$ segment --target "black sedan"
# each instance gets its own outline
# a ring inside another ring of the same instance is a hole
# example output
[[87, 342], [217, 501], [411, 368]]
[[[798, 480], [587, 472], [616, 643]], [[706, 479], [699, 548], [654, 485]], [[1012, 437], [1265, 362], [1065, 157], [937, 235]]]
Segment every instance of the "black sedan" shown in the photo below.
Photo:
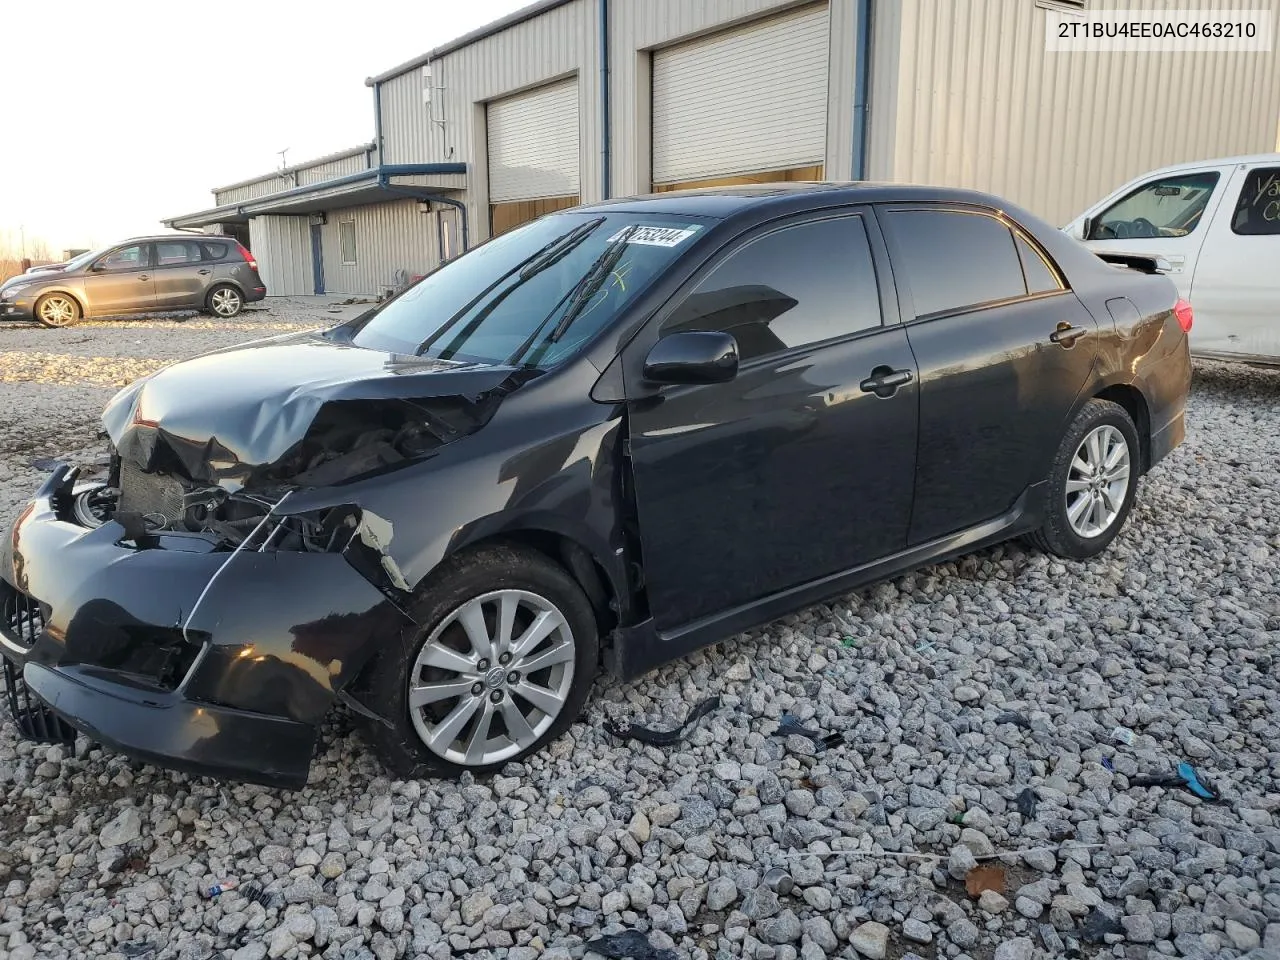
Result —
[[1020, 535], [1061, 557], [1079, 561], [1100, 554], [1123, 527], [1142, 476], [1183, 440], [1191, 311], [1150, 260], [1113, 254], [1107, 263], [1036, 217], [986, 194], [920, 187], [823, 184], [700, 191], [610, 202], [550, 215], [478, 247], [367, 314], [328, 330], [278, 337], [180, 362], [123, 390], [104, 411], [113, 454], [98, 476], [61, 465], [19, 516], [0, 551], [0, 646], [20, 727], [55, 737], [70, 726], [130, 754], [193, 771], [286, 786], [305, 783], [320, 721], [338, 700], [358, 713], [385, 762], [401, 776], [490, 771], [539, 749], [574, 721], [599, 670], [627, 677], [789, 611], [905, 570]]

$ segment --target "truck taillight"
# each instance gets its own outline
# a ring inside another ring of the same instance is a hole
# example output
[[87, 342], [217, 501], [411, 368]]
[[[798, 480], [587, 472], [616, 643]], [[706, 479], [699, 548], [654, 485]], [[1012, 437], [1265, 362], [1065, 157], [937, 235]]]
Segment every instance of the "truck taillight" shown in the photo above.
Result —
[[1194, 318], [1193, 309], [1190, 303], [1180, 297], [1172, 310], [1181, 328], [1184, 333], [1189, 333], [1192, 329]]
[[237, 246], [240, 253], [249, 266], [251, 268], [256, 271], [258, 269], [258, 265], [250, 250], [243, 245], [237, 242]]

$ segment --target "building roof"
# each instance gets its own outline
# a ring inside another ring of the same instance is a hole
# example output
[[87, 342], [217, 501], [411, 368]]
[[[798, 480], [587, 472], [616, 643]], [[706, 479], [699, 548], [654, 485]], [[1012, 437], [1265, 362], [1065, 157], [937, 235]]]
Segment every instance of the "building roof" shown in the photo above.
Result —
[[[442, 163], [384, 165], [282, 191], [164, 220], [164, 225], [180, 228], [195, 228], [217, 223], [247, 222], [250, 217], [265, 214], [308, 214], [336, 208], [358, 206], [411, 196], [410, 191], [425, 196], [446, 191], [456, 191], [465, 187], [466, 164], [458, 162]], [[391, 182], [397, 178], [413, 178], [410, 182]]]
[[431, 62], [440, 57], [536, 17], [543, 13], [569, 3], [574, 0], [540, 0], [482, 27], [472, 31], [373, 77], [367, 78], [365, 82], [366, 86], [374, 86]]
[[212, 188], [213, 193], [219, 193], [278, 177], [287, 177], [293, 173], [312, 168], [327, 163], [370, 152], [374, 149], [374, 144], [371, 142], [326, 155], [300, 163], [292, 165], [229, 184]]

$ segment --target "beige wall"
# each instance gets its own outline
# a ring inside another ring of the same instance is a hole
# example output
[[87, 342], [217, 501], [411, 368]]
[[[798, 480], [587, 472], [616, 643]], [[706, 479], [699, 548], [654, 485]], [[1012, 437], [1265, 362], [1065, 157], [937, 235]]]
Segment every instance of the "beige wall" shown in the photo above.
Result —
[[[438, 263], [437, 213], [422, 213], [413, 199], [327, 211], [327, 221], [321, 229], [321, 244], [326, 294], [372, 295], [393, 287], [396, 270], [403, 269], [412, 275], [424, 274]], [[340, 221], [354, 220], [357, 257], [356, 264], [343, 264], [340, 237]]]
[[[380, 92], [385, 163], [464, 162], [468, 165], [468, 188], [465, 192], [472, 244], [488, 237], [488, 199], [485, 106], [486, 102], [572, 76], [578, 79], [580, 130], [580, 182], [584, 202], [600, 199], [600, 125], [597, 3], [593, 0], [576, 0], [438, 58], [432, 65], [429, 81], [419, 67], [384, 82]], [[423, 87], [429, 84], [434, 88], [430, 107], [423, 102]]]
[[[1174, 163], [1272, 150], [1280, 114], [1280, 74], [1276, 52], [1191, 54], [1044, 53], [1045, 9], [1031, 0], [880, 0], [876, 10], [897, 5], [898, 30], [875, 50], [875, 58], [887, 58], [875, 72], [884, 85], [872, 88], [873, 169], [893, 179], [977, 188], [1003, 195], [1060, 225], [1121, 184], [1147, 170]], [[1134, 0], [1128, 7], [1158, 10], [1169, 7], [1160, 0]], [[1230, 8], [1229, 0], [1196, 0], [1196, 9]], [[1254, 6], [1275, 9], [1280, 24], [1280, 0], [1255, 0]]]

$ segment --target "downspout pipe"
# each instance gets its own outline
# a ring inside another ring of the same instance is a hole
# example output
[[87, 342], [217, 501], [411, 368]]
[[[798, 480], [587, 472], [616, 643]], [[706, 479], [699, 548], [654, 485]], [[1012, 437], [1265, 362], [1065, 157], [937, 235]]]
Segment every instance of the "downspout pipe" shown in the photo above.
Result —
[[609, 6], [609, 0], [599, 0], [598, 13], [600, 32], [599, 46], [600, 64], [600, 72], [601, 162], [602, 166], [601, 181], [602, 200], [611, 199], [611, 126], [610, 79]]
[[852, 131], [853, 136], [852, 151], [852, 180], [866, 180], [868, 175], [868, 146], [869, 142], [868, 107], [868, 95], [871, 71], [873, 0], [858, 0], [855, 42], [855, 80]]
[[[374, 147], [377, 152], [378, 167], [385, 162], [383, 139], [383, 129], [381, 107], [380, 83], [376, 81], [372, 83], [373, 88], [375, 115], [375, 134]], [[370, 161], [369, 166], [374, 166]]]
[[417, 200], [422, 200], [443, 203], [457, 208], [460, 212], [460, 218], [462, 249], [465, 253], [469, 248], [469, 233], [467, 209], [464, 202], [456, 199], [406, 188], [398, 187], [389, 183], [389, 174], [381, 171], [377, 182], [380, 188], [391, 194]]

